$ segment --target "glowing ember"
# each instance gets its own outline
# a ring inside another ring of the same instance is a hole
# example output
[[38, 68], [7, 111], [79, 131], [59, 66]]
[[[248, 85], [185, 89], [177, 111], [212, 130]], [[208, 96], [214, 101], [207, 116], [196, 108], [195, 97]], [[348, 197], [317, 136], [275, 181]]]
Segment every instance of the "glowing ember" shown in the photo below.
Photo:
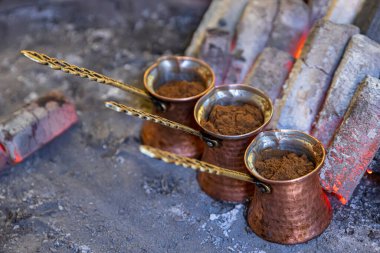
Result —
[[16, 164], [22, 162], [23, 160], [23, 158], [17, 150], [14, 150], [13, 155], [14, 159], [13, 157], [13, 162]]
[[[62, 133], [78, 121], [75, 106], [66, 99], [61, 93], [56, 92], [52, 92], [38, 99], [37, 100], [26, 105], [17, 111], [13, 113], [13, 117], [9, 117], [7, 120], [0, 122], [0, 151], [5, 151], [9, 156], [10, 163], [15, 164], [22, 162], [27, 157], [53, 139]], [[27, 116], [29, 115], [33, 115], [33, 117]]]
[[[355, 94], [351, 102], [343, 121], [335, 135], [326, 155], [326, 160], [320, 174], [321, 182], [326, 190], [330, 191], [331, 187], [333, 192], [340, 196], [339, 199], [342, 203], [347, 203], [361, 179], [368, 167], [380, 146], [380, 113], [378, 109], [380, 104], [380, 81], [372, 77], [367, 77], [361, 84], [361, 88]], [[368, 134], [356, 134], [366, 132]], [[323, 184], [327, 183], [327, 187]]]
[[301, 54], [309, 33], [309, 31], [305, 31], [301, 36], [301, 37], [298, 42], [294, 52], [292, 52], [292, 55], [295, 56], [293, 57], [297, 59], [299, 58]]
[[0, 151], [4, 153], [6, 153], [6, 150], [3, 144], [0, 143]]
[[338, 198], [341, 203], [345, 205], [346, 203], [347, 205], [347, 199], [346, 199], [343, 197], [338, 195]]

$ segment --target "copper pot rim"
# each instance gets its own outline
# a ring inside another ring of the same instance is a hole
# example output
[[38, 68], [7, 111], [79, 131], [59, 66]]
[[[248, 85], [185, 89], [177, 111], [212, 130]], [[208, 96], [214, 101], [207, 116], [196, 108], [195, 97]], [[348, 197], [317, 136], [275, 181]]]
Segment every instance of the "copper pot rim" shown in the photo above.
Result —
[[[194, 116], [195, 120], [198, 125], [202, 130], [202, 132], [204, 132], [209, 135], [218, 139], [225, 140], [238, 140], [251, 137], [255, 135], [268, 125], [273, 115], [273, 110], [274, 110], [272, 101], [271, 100], [267, 94], [263, 91], [257, 88], [255, 88], [247, 84], [225, 84], [217, 87], [215, 87], [209, 90], [202, 98], [198, 100], [194, 108]], [[240, 88], [238, 87], [243, 87], [247, 89], [249, 89], [258, 93], [267, 99], [271, 108], [270, 115], [266, 121], [259, 127], [254, 130], [244, 134], [238, 135], [224, 135], [213, 132], [203, 127], [198, 120], [197, 114], [196, 112], [196, 108], [200, 107], [200, 105], [203, 101], [202, 100], [206, 99], [208, 94], [209, 94], [216, 90], [222, 90], [230, 88]]]
[[[326, 151], [323, 145], [318, 139], [313, 136], [308, 134], [305, 132], [299, 130], [283, 129], [274, 129], [276, 130], [271, 130], [265, 131], [257, 135], [248, 146], [245, 152], [244, 157], [244, 161], [247, 168], [250, 173], [251, 174], [257, 179], [262, 182], [270, 185], [275, 184], [273, 185], [284, 184], [291, 184], [306, 180], [308, 178], [313, 176], [318, 173], [321, 170], [325, 160], [326, 155]], [[290, 132], [298, 133], [304, 135], [306, 135], [312, 139], [316, 142], [316, 144], [320, 146], [322, 151], [322, 158], [320, 163], [316, 166], [314, 170], [300, 177], [294, 179], [288, 180], [274, 180], [268, 179], [260, 175], [255, 168], [251, 168], [248, 163], [248, 158], [249, 150], [250, 146], [267, 132], [273, 132], [292, 133]]]
[[[167, 56], [162, 56], [158, 58], [156, 62], [149, 66], [145, 71], [143, 77], [143, 81], [145, 89], [154, 97], [158, 99], [159, 100], [167, 102], [187, 102], [191, 101], [196, 100], [204, 95], [214, 88], [215, 84], [215, 74], [211, 66], [204, 61], [195, 57], [185, 56], [169, 55]], [[211, 76], [211, 81], [207, 88], [202, 92], [194, 96], [183, 98], [171, 98], [159, 95], [152, 89], [148, 86], [147, 81], [149, 73], [160, 64], [161, 61], [167, 60], [168, 59], [174, 59], [178, 61], [182, 61], [187, 60], [194, 61], [210, 70]]]

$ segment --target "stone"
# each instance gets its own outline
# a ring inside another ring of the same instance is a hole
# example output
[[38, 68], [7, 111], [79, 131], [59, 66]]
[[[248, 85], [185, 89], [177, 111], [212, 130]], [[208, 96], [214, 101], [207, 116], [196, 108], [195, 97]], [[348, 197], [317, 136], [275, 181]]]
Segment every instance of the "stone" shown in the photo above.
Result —
[[315, 125], [312, 130], [312, 134], [317, 138], [327, 147], [332, 139], [335, 131], [339, 126], [354, 94], [360, 82], [364, 79], [367, 74], [376, 77], [380, 77], [380, 45], [363, 35], [358, 34], [353, 36], [349, 43], [341, 61], [334, 75], [331, 85], [329, 89]]
[[228, 32], [233, 36], [235, 29], [236, 25], [240, 18], [242, 12], [247, 4], [248, 0], [213, 0], [210, 5], [208, 9], [204, 15], [200, 24], [197, 29], [193, 35], [190, 45], [187, 48], [185, 54], [191, 56], [198, 56], [205, 38], [208, 29], [219, 28], [224, 30]]
[[341, 124], [335, 135], [331, 145], [328, 149], [325, 162], [320, 174], [321, 183], [324, 189], [338, 195], [342, 203], [347, 203], [356, 187], [359, 183], [367, 168], [380, 146], [380, 80], [373, 77], [367, 77], [359, 86], [353, 98]]
[[303, 49], [301, 56], [296, 62], [284, 87], [284, 95], [280, 103], [279, 116], [278, 120], [275, 118], [272, 119], [274, 125], [280, 129], [294, 129], [309, 132], [330, 84], [334, 72], [340, 61], [347, 43], [351, 37], [360, 31], [357, 27], [350, 25], [341, 25], [326, 21], [319, 21], [315, 25], [310, 34]]
[[19, 163], [41, 147], [61, 134], [78, 121], [78, 119], [74, 105], [70, 102], [60, 93], [54, 92], [40, 98], [9, 115], [0, 122], [0, 143], [9, 157], [10, 162], [13, 164]]
[[244, 83], [248, 84], [263, 91], [267, 93], [267, 94], [273, 102], [278, 98], [281, 91], [283, 85], [289, 73], [292, 68], [294, 62], [294, 58], [288, 53], [284, 51], [275, 48], [267, 47], [263, 51], [258, 58], [246, 77]]
[[310, 13], [310, 22], [311, 26], [314, 25], [315, 22], [323, 18], [326, 14], [328, 10], [329, 6], [332, 1], [330, 0], [309, 0], [306, 2], [308, 2]]
[[223, 30], [218, 28], [214, 28], [216, 29], [211, 29], [207, 30], [204, 42], [199, 57], [203, 60], [207, 62], [213, 70], [215, 74], [215, 85], [218, 86], [223, 83], [224, 76], [227, 70], [228, 64], [228, 60], [230, 55], [229, 52], [231, 40], [231, 36], [229, 32]]
[[363, 5], [364, 5], [365, 0], [331, 0], [328, 10], [325, 16], [325, 19], [334, 22], [338, 24], [349, 24], [353, 23], [354, 20], [357, 15], [361, 10]]
[[278, 0], [269, 0], [265, 1], [255, 0], [251, 0], [247, 5], [237, 26], [236, 44], [226, 78], [224, 83], [241, 83], [248, 72], [253, 63], [256, 58], [264, 48], [271, 33], [274, 19], [279, 7], [279, 3]]
[[274, 47], [294, 55], [297, 49], [298, 42], [304, 32], [308, 31], [309, 27], [309, 9], [307, 4], [302, 0], [280, 0], [277, 14], [273, 22], [273, 27], [270, 36], [266, 45], [268, 47]]

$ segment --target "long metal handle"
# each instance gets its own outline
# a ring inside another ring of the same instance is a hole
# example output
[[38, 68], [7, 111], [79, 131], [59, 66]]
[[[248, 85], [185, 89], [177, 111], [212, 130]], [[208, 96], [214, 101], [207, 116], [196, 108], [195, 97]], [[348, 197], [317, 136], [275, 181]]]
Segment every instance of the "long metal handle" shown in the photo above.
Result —
[[252, 183], [256, 183], [254, 178], [248, 174], [235, 171], [219, 167], [209, 163], [200, 161], [195, 159], [184, 157], [165, 151], [148, 146], [142, 145], [140, 147], [140, 152], [152, 158], [159, 159], [167, 163], [171, 163], [182, 166], [186, 168], [190, 168], [194, 170], [223, 176]]
[[152, 121], [159, 124], [178, 130], [194, 135], [200, 138], [206, 142], [208, 146], [214, 147], [218, 145], [217, 141], [209, 138], [200, 132], [194, 129], [181, 124], [153, 114], [145, 112], [141, 110], [127, 106], [123, 104], [112, 101], [108, 101], [104, 103], [106, 107], [115, 111], [125, 113], [128, 115], [140, 118], [145, 120]]
[[224, 176], [235, 179], [248, 182], [253, 183], [259, 188], [261, 192], [266, 193], [271, 193], [271, 188], [264, 183], [259, 181], [251, 175], [244, 173], [240, 172], [219, 167], [210, 163], [204, 162], [194, 159], [181, 156], [165, 151], [148, 146], [144, 145], [140, 145], [140, 152], [152, 158], [159, 159], [167, 163], [172, 163], [178, 165], [198, 171]]
[[21, 53], [28, 58], [33, 61], [43, 65], [46, 65], [55, 70], [60, 70], [67, 73], [89, 79], [96, 82], [116, 87], [125, 91], [134, 93], [139, 95], [153, 102], [161, 107], [161, 109], [165, 109], [165, 106], [163, 102], [157, 100], [145, 91], [137, 88], [133, 86], [123, 83], [112, 78], [104, 75], [85, 68], [79, 67], [58, 59], [50, 57], [44, 54], [33, 51], [23, 50], [22, 49]]
[[200, 138], [202, 138], [202, 134], [198, 131], [189, 127], [164, 118], [157, 115], [151, 114], [135, 108], [130, 107], [120, 103], [112, 101], [108, 101], [104, 103], [107, 108], [108, 108], [118, 112], [125, 113], [128, 115], [137, 117], [148, 121], [152, 121], [159, 124], [175, 129], [194, 135]]

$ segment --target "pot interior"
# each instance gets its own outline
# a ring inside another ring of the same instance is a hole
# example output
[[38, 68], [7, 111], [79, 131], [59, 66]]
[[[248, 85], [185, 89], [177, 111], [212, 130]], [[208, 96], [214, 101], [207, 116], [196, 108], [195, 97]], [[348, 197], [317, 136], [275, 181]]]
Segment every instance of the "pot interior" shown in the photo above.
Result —
[[[240, 139], [248, 137], [258, 133], [269, 123], [273, 113], [273, 107], [271, 101], [267, 95], [262, 91], [247, 85], [239, 84], [231, 84], [216, 87], [199, 99], [194, 109], [194, 116], [196, 121], [203, 131], [217, 138], [224, 139]], [[252, 104], [259, 108], [264, 118], [264, 121], [262, 125], [253, 131], [240, 135], [224, 135], [212, 132], [202, 126], [201, 122], [208, 120], [212, 108], [216, 105], [234, 105], [245, 104], [243, 103]]]
[[[161, 99], [170, 101], [185, 100], [189, 100], [200, 97], [208, 91], [214, 86], [214, 81], [215, 79], [213, 71], [209, 65], [202, 61], [195, 58], [182, 56], [165, 56], [158, 59], [158, 61], [147, 69], [144, 75], [144, 84], [146, 88], [152, 95]], [[156, 91], [159, 87], [171, 81], [182, 81], [180, 80], [199, 82], [203, 84], [205, 88], [205, 91], [193, 97], [181, 98], [169, 98], [158, 95]]]
[[[294, 130], [275, 130], [273, 131], [268, 131], [260, 133], [252, 142], [248, 147], [245, 154], [245, 162], [247, 167], [251, 174], [260, 180], [266, 182], [287, 182], [301, 179], [320, 170], [321, 167], [325, 158], [325, 151], [323, 145], [315, 138], [305, 133]], [[309, 160], [313, 163], [315, 167], [313, 171], [303, 176], [290, 180], [271, 180], [264, 177], [259, 174], [256, 169], [255, 166], [256, 161], [264, 160], [272, 157], [276, 157], [284, 155], [290, 151], [300, 155], [305, 154]]]

